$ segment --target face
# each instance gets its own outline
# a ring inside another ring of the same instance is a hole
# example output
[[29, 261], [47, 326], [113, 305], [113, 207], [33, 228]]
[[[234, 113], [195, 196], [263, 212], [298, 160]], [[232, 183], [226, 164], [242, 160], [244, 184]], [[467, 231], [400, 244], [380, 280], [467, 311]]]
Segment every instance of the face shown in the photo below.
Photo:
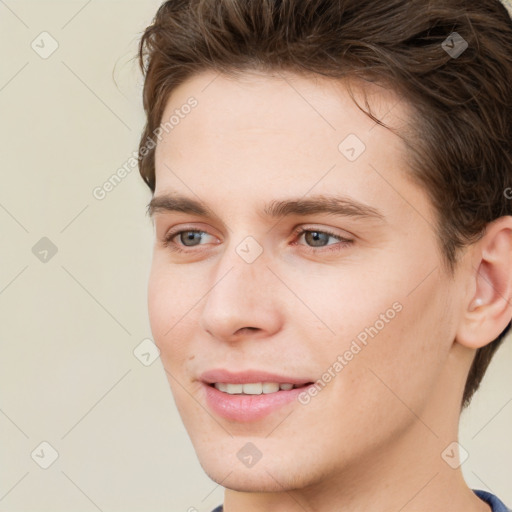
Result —
[[[448, 363], [456, 324], [457, 283], [445, 275], [434, 229], [434, 212], [424, 192], [409, 179], [404, 143], [396, 135], [375, 123], [357, 108], [341, 82], [287, 75], [278, 76], [248, 73], [237, 79], [206, 72], [189, 79], [171, 94], [161, 123], [175, 115], [174, 126], [163, 133], [156, 149], [156, 185], [154, 206], [155, 244], [148, 292], [149, 318], [178, 410], [205, 471], [214, 480], [231, 489], [268, 491], [310, 486], [346, 469], [367, 466], [397, 439], [417, 427], [416, 416], [427, 417], [441, 396], [437, 384]], [[365, 89], [373, 112], [391, 126], [402, 127], [411, 113], [392, 93], [374, 85]], [[205, 210], [185, 208], [178, 196], [197, 202]]]

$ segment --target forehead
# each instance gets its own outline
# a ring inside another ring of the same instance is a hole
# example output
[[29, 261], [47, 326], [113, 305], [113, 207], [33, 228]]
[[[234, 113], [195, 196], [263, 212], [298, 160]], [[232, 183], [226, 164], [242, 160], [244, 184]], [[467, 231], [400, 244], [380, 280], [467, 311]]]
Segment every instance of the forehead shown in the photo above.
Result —
[[[313, 75], [307, 77], [289, 73], [269, 74], [250, 72], [235, 78], [207, 71], [192, 77], [172, 91], [161, 119], [162, 124], [172, 119], [172, 125], [157, 146], [156, 157], [160, 156], [161, 151], [168, 152], [193, 143], [204, 151], [210, 149], [221, 155], [224, 150], [219, 143], [240, 142], [245, 151], [254, 148], [258, 153], [262, 146], [274, 142], [271, 149], [284, 143], [287, 150], [291, 144], [301, 144], [293, 153], [299, 155], [316, 147], [323, 151], [329, 146], [335, 153], [339, 152], [339, 144], [350, 132], [375, 145], [381, 143], [386, 146], [401, 144], [395, 135], [378, 125], [358, 108], [348, 93], [347, 88], [348, 83], [358, 103], [364, 105], [367, 100], [373, 114], [392, 126], [400, 128], [409, 121], [408, 105], [391, 90], [368, 82], [340, 81]], [[193, 109], [187, 105], [193, 97], [196, 105]], [[232, 146], [229, 150], [233, 153], [238, 147]]]
[[[256, 198], [281, 197], [286, 194], [300, 196], [309, 192], [323, 194], [335, 190], [358, 198], [367, 204], [377, 204], [383, 200], [396, 202], [400, 195], [413, 196], [423, 192], [404, 189], [411, 183], [405, 184], [408, 169], [405, 144], [397, 135], [379, 125], [359, 109], [350, 96], [344, 82], [317, 76], [307, 77], [282, 73], [273, 75], [251, 72], [237, 78], [229, 77], [209, 71], [194, 76], [175, 89], [169, 98], [161, 120], [162, 124], [174, 116], [175, 123], [168, 131], [163, 132], [155, 153], [156, 193], [176, 190], [190, 196], [195, 194], [204, 199], [216, 196], [243, 204], [249, 196]], [[372, 113], [391, 127], [400, 130], [410, 121], [410, 107], [390, 90], [371, 83], [351, 82], [354, 97], [363, 108], [367, 100]], [[183, 108], [192, 101], [196, 102], [193, 108]], [[229, 196], [229, 191], [236, 191], [236, 196]]]
[[223, 75], [212, 71], [205, 71], [192, 77], [172, 91], [161, 119], [163, 124], [184, 106], [192, 96], [198, 104], [189, 114], [182, 116], [179, 122], [168, 135], [177, 142], [189, 137], [191, 133], [202, 142], [217, 141], [220, 136], [229, 134], [233, 138], [244, 138], [269, 134], [273, 137], [302, 138], [314, 143], [322, 140], [336, 142], [344, 132], [356, 131], [362, 137], [371, 135], [380, 138], [392, 138], [392, 134], [378, 130], [374, 133], [375, 122], [357, 108], [347, 90], [349, 84], [356, 99], [362, 105], [368, 100], [373, 114], [389, 123], [400, 126], [408, 121], [408, 105], [391, 90], [368, 82], [327, 79], [318, 75], [302, 76], [290, 73], [265, 74], [252, 71], [235, 77]]

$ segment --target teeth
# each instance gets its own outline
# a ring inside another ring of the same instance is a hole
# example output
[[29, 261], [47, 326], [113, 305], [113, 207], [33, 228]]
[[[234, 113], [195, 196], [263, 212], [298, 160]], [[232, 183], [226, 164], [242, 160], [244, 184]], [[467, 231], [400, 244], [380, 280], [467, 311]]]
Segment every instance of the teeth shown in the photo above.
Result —
[[257, 395], [262, 394], [262, 383], [245, 383], [247, 384], [243, 384], [242, 389], [244, 394], [246, 394]]
[[279, 391], [280, 387], [281, 386], [277, 383], [263, 383], [262, 386], [262, 392], [266, 394], [269, 393], [271, 393]]
[[215, 383], [214, 386], [217, 390], [230, 394], [243, 394], [254, 395], [274, 393], [280, 390], [290, 390], [295, 386], [290, 383], [281, 383], [283, 384], [268, 382], [263, 383], [259, 382], [259, 383], [232, 384], [230, 383]]

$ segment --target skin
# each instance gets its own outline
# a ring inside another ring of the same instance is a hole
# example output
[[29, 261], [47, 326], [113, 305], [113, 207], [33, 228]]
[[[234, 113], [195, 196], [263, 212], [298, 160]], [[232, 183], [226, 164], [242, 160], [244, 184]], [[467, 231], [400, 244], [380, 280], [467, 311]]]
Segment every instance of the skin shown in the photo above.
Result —
[[[148, 290], [149, 320], [178, 409], [205, 473], [225, 488], [224, 512], [252, 511], [385, 512], [452, 511], [487, 512], [491, 510], [465, 485], [460, 468], [452, 469], [440, 455], [456, 439], [462, 391], [475, 350], [493, 340], [505, 328], [512, 315], [510, 307], [512, 255], [511, 241], [512, 217], [503, 217], [492, 223], [483, 239], [463, 251], [453, 279], [445, 269], [433, 227], [436, 215], [424, 191], [409, 179], [405, 145], [399, 138], [364, 115], [351, 100], [342, 82], [292, 74], [246, 73], [235, 79], [207, 71], [193, 77], [172, 92], [162, 119], [166, 119], [192, 95], [199, 103], [180, 123], [163, 136], [156, 149], [156, 196], [175, 192], [203, 201], [217, 217], [205, 217], [179, 212], [154, 211], [155, 243]], [[256, 369], [318, 380], [366, 327], [371, 326], [397, 301], [403, 307], [306, 406], [294, 401], [256, 422], [246, 423], [226, 420], [208, 409], [198, 375], [211, 368], [226, 368], [233, 371]], [[270, 200], [338, 192], [381, 211], [383, 220], [321, 214], [268, 219], [257, 213]], [[407, 105], [388, 90], [367, 83], [366, 90], [373, 112], [391, 126], [402, 127], [413, 117]], [[171, 229], [196, 229], [204, 231], [195, 245], [178, 235], [172, 240], [186, 252], [174, 252], [162, 242]], [[351, 132], [365, 142], [366, 150], [351, 163], [337, 147]], [[247, 264], [235, 250], [246, 236], [255, 237], [264, 252], [253, 262]], [[293, 235], [295, 226], [321, 231], [326, 229], [353, 241], [346, 246], [326, 235], [316, 244], [311, 235]], [[249, 441], [262, 453], [262, 459], [249, 469], [236, 457], [239, 450]], [[355, 97], [364, 105], [361, 88]]]

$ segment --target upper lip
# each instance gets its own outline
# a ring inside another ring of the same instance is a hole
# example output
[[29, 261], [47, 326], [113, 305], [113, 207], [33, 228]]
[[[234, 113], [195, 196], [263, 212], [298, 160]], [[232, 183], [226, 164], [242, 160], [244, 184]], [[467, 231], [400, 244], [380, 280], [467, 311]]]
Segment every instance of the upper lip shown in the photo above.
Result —
[[257, 370], [248, 370], [241, 372], [232, 372], [226, 369], [212, 369], [201, 374], [199, 378], [202, 381], [209, 384], [216, 383], [226, 383], [239, 384], [265, 382], [281, 383], [289, 383], [297, 385], [300, 385], [312, 382], [313, 380], [281, 375], [274, 373]]

